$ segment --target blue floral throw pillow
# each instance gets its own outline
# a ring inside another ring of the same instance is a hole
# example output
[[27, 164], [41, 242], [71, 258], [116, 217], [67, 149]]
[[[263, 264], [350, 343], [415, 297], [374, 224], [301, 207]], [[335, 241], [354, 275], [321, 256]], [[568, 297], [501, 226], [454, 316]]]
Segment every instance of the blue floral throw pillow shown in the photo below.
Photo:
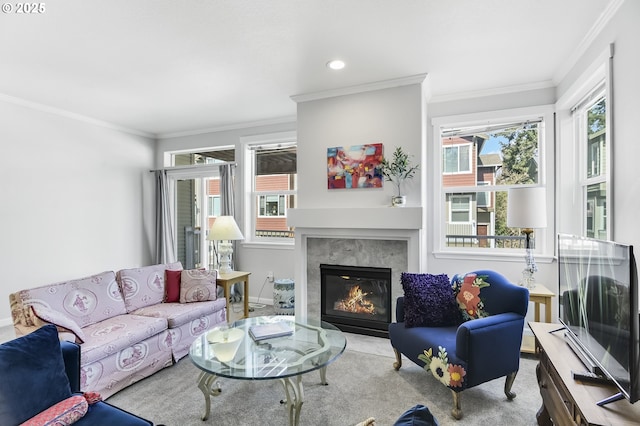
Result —
[[449, 278], [446, 274], [435, 275], [429, 274], [401, 273], [401, 282], [404, 292], [405, 327], [432, 326], [449, 326], [461, 324], [461, 316]]

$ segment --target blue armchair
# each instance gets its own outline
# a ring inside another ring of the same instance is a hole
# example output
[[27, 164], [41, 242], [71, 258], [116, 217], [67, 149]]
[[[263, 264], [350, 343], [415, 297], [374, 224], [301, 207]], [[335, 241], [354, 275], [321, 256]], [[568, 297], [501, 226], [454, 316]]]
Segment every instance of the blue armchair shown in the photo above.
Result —
[[442, 383], [452, 389], [453, 399], [452, 417], [459, 420], [463, 415], [460, 402], [460, 394], [463, 390], [506, 375], [504, 391], [509, 401], [517, 396], [510, 390], [519, 368], [520, 352], [525, 318], [528, 307], [529, 293], [527, 289], [510, 283], [505, 277], [496, 272], [488, 270], [480, 270], [461, 276], [457, 275], [452, 278], [451, 285], [455, 302], [461, 309], [459, 321], [450, 325], [405, 327], [405, 297], [398, 297], [396, 309], [396, 322], [389, 325], [389, 337], [396, 356], [395, 369], [400, 370], [402, 363], [402, 355], [429, 371]]
[[31, 333], [0, 345], [0, 369], [2, 376], [0, 383], [0, 424], [10, 426], [19, 424], [44, 413], [48, 417], [51, 407], [59, 407], [67, 401], [74, 400], [73, 404], [60, 409], [50, 416], [69, 416], [80, 417], [73, 425], [109, 426], [113, 425], [136, 426], [153, 426], [152, 422], [148, 421], [102, 401], [91, 403], [75, 403], [78, 399], [85, 401], [83, 397], [73, 397], [80, 394], [80, 347], [74, 343], [59, 341], [56, 326], [47, 325]]

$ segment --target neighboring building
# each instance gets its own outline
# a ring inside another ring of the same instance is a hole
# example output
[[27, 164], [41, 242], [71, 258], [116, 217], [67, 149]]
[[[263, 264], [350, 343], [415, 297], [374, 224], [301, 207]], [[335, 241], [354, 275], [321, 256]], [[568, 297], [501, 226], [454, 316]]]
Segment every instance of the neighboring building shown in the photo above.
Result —
[[[476, 236], [490, 236], [495, 234], [495, 196], [493, 191], [485, 192], [447, 192], [446, 197], [446, 233], [448, 246], [469, 246], [490, 247], [493, 243], [493, 239], [483, 239]], [[500, 154], [479, 155], [487, 138], [484, 134], [471, 136], [456, 136], [444, 138], [442, 142], [443, 148], [443, 174], [442, 179], [444, 188], [461, 187], [473, 187], [489, 185], [494, 185], [502, 164]], [[477, 238], [468, 238], [472, 236]]]

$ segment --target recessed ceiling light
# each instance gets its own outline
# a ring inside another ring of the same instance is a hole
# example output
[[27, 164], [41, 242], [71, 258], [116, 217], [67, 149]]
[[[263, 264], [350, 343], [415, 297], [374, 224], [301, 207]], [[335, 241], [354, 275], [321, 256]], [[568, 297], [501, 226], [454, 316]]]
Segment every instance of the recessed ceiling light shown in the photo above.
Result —
[[333, 70], [340, 70], [344, 68], [345, 67], [345, 63], [341, 60], [332, 60], [327, 63], [327, 67], [328, 67]]

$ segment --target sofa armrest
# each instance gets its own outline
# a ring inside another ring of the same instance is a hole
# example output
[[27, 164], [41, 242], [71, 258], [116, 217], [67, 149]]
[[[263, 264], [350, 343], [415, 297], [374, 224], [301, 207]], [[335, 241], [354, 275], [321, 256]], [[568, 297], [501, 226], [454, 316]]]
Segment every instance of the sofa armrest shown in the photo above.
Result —
[[501, 359], [509, 359], [514, 356], [519, 356], [524, 325], [524, 317], [515, 313], [510, 312], [464, 322], [458, 328], [456, 334], [456, 353], [458, 357], [467, 363], [471, 363], [474, 355], [480, 355], [484, 358], [487, 353], [493, 353], [492, 359], [499, 364]]
[[72, 394], [75, 392], [80, 392], [80, 379], [81, 351], [80, 346], [74, 343], [66, 341], [61, 341], [60, 344], [62, 352], [66, 373], [69, 379]]

